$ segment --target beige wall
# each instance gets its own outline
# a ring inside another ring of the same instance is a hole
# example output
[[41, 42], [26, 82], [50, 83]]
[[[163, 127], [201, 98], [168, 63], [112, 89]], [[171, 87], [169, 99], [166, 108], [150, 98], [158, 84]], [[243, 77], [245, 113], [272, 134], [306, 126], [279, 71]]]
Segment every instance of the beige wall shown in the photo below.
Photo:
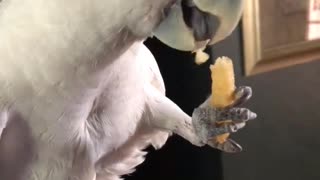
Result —
[[[306, 36], [307, 28], [307, 13], [309, 1], [307, 0], [259, 0], [260, 4], [261, 24], [262, 40], [262, 44], [263, 48], [270, 48], [283, 45], [290, 43], [299, 42], [305, 40]], [[289, 6], [291, 5], [285, 2], [292, 2], [298, 1], [296, 6]]]

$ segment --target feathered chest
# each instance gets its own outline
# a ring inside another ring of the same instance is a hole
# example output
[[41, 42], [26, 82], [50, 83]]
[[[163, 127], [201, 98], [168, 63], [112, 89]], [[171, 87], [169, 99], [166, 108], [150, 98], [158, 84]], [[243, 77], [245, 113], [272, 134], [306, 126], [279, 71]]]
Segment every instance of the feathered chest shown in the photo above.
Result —
[[[95, 98], [92, 108], [88, 116], [86, 125], [93, 144], [98, 154], [106, 153], [119, 146], [125, 142], [128, 138], [134, 134], [139, 123], [145, 107], [146, 98], [143, 89], [144, 84], [139, 74], [142, 73], [137, 69], [131, 69], [132, 67], [128, 69], [124, 66], [120, 68], [112, 68], [112, 71], [121, 69], [121, 72], [114, 72], [106, 71], [106, 76], [110, 75], [115, 77], [110, 77], [105, 86], [102, 90], [100, 95]], [[131, 61], [135, 61], [133, 58]]]

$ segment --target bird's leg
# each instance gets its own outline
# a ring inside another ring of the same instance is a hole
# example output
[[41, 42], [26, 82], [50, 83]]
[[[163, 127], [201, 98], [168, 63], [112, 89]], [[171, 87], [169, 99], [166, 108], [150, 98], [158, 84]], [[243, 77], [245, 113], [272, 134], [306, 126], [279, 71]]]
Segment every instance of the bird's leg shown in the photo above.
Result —
[[[226, 109], [217, 109], [209, 107], [210, 97], [198, 108], [195, 109], [192, 118], [185, 113], [174, 103], [154, 88], [150, 87], [147, 91], [148, 97], [148, 107], [150, 114], [149, 123], [154, 127], [172, 132], [184, 138], [194, 144], [200, 146], [206, 144], [227, 152], [237, 152], [241, 149], [239, 145], [230, 139], [224, 144], [216, 144], [210, 141], [212, 138], [225, 133], [233, 133], [244, 127], [246, 121], [256, 117], [256, 114], [245, 108], [229, 107]], [[223, 121], [226, 120], [230, 120], [233, 122], [218, 127], [215, 122]], [[238, 96], [236, 101], [241, 101], [247, 95], [241, 91], [235, 91], [245, 95]]]
[[148, 101], [147, 108], [149, 114], [147, 119], [150, 126], [157, 128], [161, 130], [168, 131], [172, 132], [182, 137], [190, 142], [195, 145], [200, 146], [206, 145], [197, 135], [192, 124], [192, 118], [184, 112], [174, 103], [164, 95], [157, 90], [153, 87], [149, 87], [147, 90], [148, 97]]

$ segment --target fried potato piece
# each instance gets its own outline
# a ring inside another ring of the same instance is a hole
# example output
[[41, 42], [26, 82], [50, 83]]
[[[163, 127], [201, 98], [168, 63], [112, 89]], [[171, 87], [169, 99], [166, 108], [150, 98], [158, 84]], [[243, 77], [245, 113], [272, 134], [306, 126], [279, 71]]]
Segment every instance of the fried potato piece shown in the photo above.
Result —
[[196, 52], [195, 59], [195, 63], [198, 65], [200, 65], [206, 62], [208, 62], [206, 61], [210, 58], [208, 54], [204, 52], [202, 51], [204, 50], [199, 49], [201, 50], [196, 51], [195, 54]]
[[[223, 108], [233, 103], [234, 99], [235, 83], [234, 72], [232, 60], [227, 57], [221, 57], [216, 60], [215, 64], [210, 66], [212, 83], [212, 96], [211, 103], [212, 107], [217, 108]], [[220, 144], [225, 142], [229, 136], [231, 134], [228, 133], [217, 136], [215, 139]], [[225, 121], [217, 123], [220, 125], [226, 123], [231, 123], [230, 119]]]

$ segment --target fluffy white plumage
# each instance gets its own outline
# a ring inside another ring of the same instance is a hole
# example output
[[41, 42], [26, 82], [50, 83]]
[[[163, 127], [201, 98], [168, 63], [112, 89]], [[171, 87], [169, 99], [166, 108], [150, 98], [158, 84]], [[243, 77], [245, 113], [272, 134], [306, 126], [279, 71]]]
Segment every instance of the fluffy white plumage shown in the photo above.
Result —
[[159, 22], [163, 8], [171, 0], [136, 0], [132, 1], [120, 0], [54, 0], [50, 1], [36, 0], [3, 0], [0, 5], [0, 105], [1, 109], [0, 130], [1, 139], [0, 146], [0, 172], [1, 178], [13, 180], [116, 180], [122, 175], [133, 171], [135, 167], [143, 161], [145, 153], [140, 150], [151, 144], [157, 148], [162, 147], [171, 131], [179, 134], [195, 144], [200, 143], [191, 126], [191, 119], [164, 95], [165, 91], [163, 81], [154, 58], [142, 42], [152, 31]]

